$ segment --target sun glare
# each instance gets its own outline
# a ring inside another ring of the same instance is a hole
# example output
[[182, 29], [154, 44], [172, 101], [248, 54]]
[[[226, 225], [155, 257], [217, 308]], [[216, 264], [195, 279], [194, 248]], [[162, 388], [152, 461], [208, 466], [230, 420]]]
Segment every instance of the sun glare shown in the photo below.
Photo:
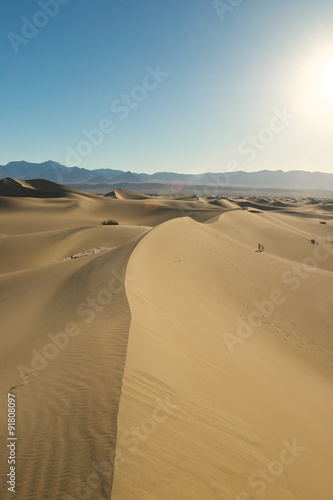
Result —
[[333, 100], [333, 58], [326, 66], [323, 72], [322, 77], [322, 81], [324, 90]]
[[299, 79], [298, 94], [296, 99], [299, 103], [299, 107], [308, 115], [310, 116], [313, 124], [317, 123], [318, 125], [327, 126], [327, 119], [331, 124], [332, 118], [333, 94], [333, 59], [332, 46], [330, 49], [325, 51], [320, 55], [310, 60], [308, 64], [299, 74]]

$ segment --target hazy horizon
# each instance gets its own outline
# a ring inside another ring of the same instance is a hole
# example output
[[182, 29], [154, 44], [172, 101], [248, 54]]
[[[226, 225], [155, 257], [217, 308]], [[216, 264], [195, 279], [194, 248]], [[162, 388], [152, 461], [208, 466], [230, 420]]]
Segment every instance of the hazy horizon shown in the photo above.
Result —
[[[141, 171], [125, 170], [119, 169], [115, 167], [98, 167], [90, 168], [87, 166], [84, 167], [75, 165], [77, 166], [67, 168], [73, 168], [77, 167], [92, 171], [101, 170], [101, 169], [108, 170], [121, 170], [125, 173], [129, 172], [134, 173], [151, 175], [159, 173], [170, 173], [190, 175], [200, 175], [212, 173], [234, 173], [238, 172], [255, 173], [259, 173], [264, 171], [273, 172], [277, 172], [279, 171], [284, 173], [300, 171], [308, 173], [317, 173], [321, 174], [324, 173], [333, 174], [333, 171], [329, 172], [326, 172], [318, 170], [304, 170], [293, 168], [286, 170], [282, 168], [270, 169], [272, 168], [264, 168], [257, 170], [248, 171], [241, 169], [228, 171], [224, 170], [213, 172], [208, 170], [204, 171], [191, 172], [191, 171], [184, 172], [173, 170], [158, 170], [150, 172]], [[31, 164], [36, 164], [41, 165], [49, 162], [58, 163], [59, 165], [67, 167], [68, 166], [57, 161], [48, 159], [40, 162], [31, 161], [23, 160], [10, 160], [9, 162], [5, 163], [0, 162], [0, 166], [5, 167], [11, 163], [18, 163], [23, 162]]]

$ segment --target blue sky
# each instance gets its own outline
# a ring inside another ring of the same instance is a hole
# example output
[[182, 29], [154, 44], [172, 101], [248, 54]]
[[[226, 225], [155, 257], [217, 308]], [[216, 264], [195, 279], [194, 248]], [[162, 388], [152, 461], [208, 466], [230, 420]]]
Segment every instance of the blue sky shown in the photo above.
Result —
[[333, 76], [326, 78], [326, 93], [321, 80], [324, 69], [333, 59], [333, 2], [329, 0], [167, 0], [39, 0], [3, 0], [0, 24], [1, 104], [1, 164], [16, 160], [40, 162], [50, 159], [71, 166], [76, 165], [86, 168], [112, 168], [137, 172], [175, 171], [184, 173], [215, 172], [230, 170], [293, 169], [333, 172], [331, 149], [333, 117], [333, 93], [327, 92], [327, 86], [333, 85]]

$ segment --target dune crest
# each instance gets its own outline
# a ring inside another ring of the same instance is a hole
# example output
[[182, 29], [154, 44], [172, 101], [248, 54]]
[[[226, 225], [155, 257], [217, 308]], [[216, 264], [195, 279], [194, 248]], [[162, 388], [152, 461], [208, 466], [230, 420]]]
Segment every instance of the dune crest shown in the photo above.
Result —
[[[129, 200], [136, 200], [151, 199], [155, 197], [147, 195], [125, 189], [121, 189], [117, 189], [111, 193], [108, 194], [111, 195], [118, 199]], [[107, 195], [106, 195], [104, 196], [109, 196]]]

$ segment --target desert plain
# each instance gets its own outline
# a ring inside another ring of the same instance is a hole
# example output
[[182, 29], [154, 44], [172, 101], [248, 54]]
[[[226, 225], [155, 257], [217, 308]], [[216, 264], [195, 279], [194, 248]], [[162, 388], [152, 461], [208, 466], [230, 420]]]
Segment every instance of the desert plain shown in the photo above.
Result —
[[[1, 334], [0, 390], [1, 408], [1, 498], [74, 500], [333, 500], [332, 449], [333, 445], [333, 200], [312, 198], [227, 197], [217, 196], [148, 196], [120, 189], [108, 197], [85, 193], [43, 180], [22, 181], [0, 180], [0, 302]], [[16, 493], [8, 491], [7, 394], [14, 395], [16, 403]], [[101, 225], [107, 219], [116, 219], [120, 225]], [[258, 243], [264, 244], [264, 251], [258, 252]]]

